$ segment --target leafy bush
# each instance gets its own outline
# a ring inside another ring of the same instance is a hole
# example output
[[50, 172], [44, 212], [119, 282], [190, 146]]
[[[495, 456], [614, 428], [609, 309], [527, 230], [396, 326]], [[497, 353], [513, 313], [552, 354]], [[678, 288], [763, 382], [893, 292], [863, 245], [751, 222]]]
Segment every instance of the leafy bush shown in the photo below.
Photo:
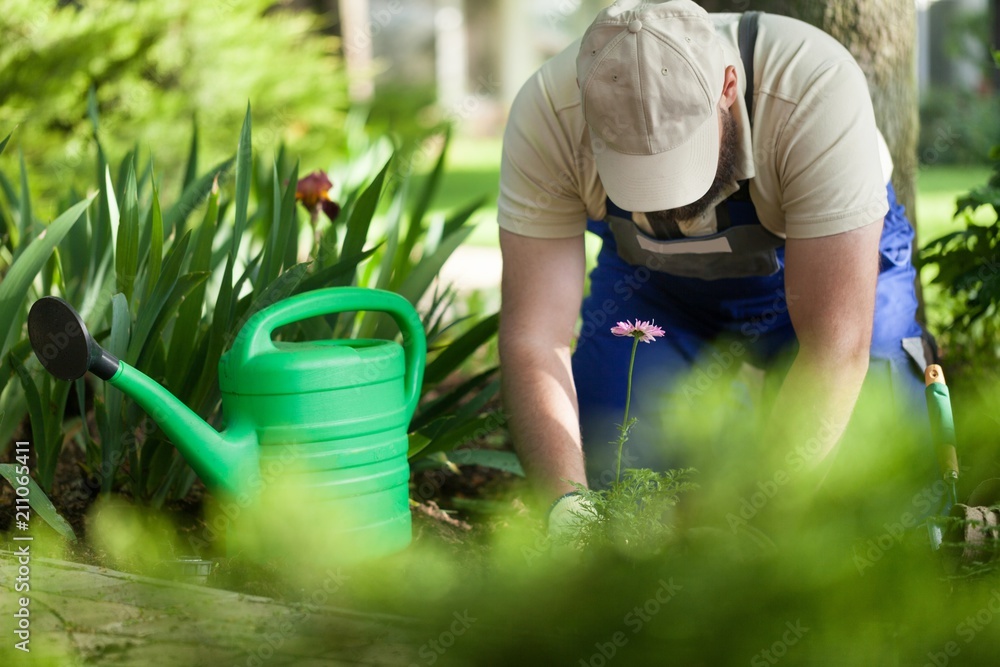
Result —
[[[195, 0], [141, 0], [133, 2], [94, 0], [82, 3], [6, 0], [0, 20], [0, 127], [17, 127], [35, 190], [53, 198], [48, 215], [54, 212], [55, 196], [67, 192], [68, 181], [80, 186], [92, 180], [91, 167], [94, 147], [88, 115], [88, 90], [94, 89], [96, 105], [102, 116], [102, 143], [109, 155], [122, 155], [136, 144], [155, 153], [159, 174], [178, 174], [185, 158], [185, 141], [178, 141], [191, 119], [197, 115], [202, 153], [214, 163], [231, 153], [231, 130], [243, 119], [243, 100], [251, 99], [255, 109], [257, 150], [274, 149], [284, 142], [308, 163], [343, 149], [343, 120], [347, 105], [346, 80], [339, 60], [334, 55], [336, 42], [315, 32], [316, 17], [308, 12], [289, 11], [270, 0], [199, 2]], [[165, 181], [163, 189], [179, 193], [178, 185]]]
[[[981, 360], [995, 360], [1000, 352], [1000, 222], [982, 225], [972, 221], [972, 214], [982, 206], [991, 206], [996, 217], [1000, 212], [1000, 144], [991, 151], [994, 169], [988, 182], [972, 190], [958, 200], [956, 217], [964, 217], [965, 229], [941, 237], [920, 250], [919, 259], [921, 266], [937, 266], [937, 274], [930, 283], [943, 289], [947, 315], [939, 316], [943, 321], [930, 323], [940, 332], [940, 340], [950, 360], [968, 364]], [[929, 312], [940, 313], [940, 307]]]
[[[20, 189], [0, 173], [7, 206], [0, 205], [1, 271], [6, 271], [0, 302], [4, 317], [0, 399], [4, 443], [27, 413], [30, 419], [41, 487], [49, 490], [60, 449], [67, 438], [75, 439], [87, 453], [87, 472], [107, 493], [122, 470], [132, 495], [155, 505], [185, 495], [196, 477], [174, 448], [132, 402], [108, 384], [75, 381], [75, 418], [63, 422], [72, 387], [40, 370], [25, 335], [26, 306], [36, 295], [57, 294], [78, 307], [88, 327], [111, 353], [147, 373], [208, 421], [218, 424], [220, 395], [215, 370], [229, 340], [252, 313], [286, 296], [321, 287], [353, 284], [394, 290], [420, 306], [430, 349], [423, 391], [436, 393], [415, 415], [412, 452], [447, 450], [487, 426], [478, 410], [497, 391], [491, 368], [449, 393], [437, 386], [495, 334], [497, 317], [455, 318], [454, 291], [434, 281], [443, 263], [472, 229], [466, 224], [481, 202], [476, 201], [450, 215], [432, 236], [426, 213], [442, 176], [448, 134], [432, 175], [412, 198], [408, 189], [411, 159], [404, 155], [367, 155], [358, 159], [358, 165], [378, 164], [377, 176], [368, 175], [344, 192], [341, 214], [325, 226], [296, 206], [299, 171], [281, 149], [271, 166], [254, 169], [251, 118], [248, 107], [236, 155], [202, 172], [198, 145], [193, 143], [184, 172], [182, 194], [169, 205], [162, 204], [150, 157], [143, 165], [133, 151], [111, 166], [98, 140], [95, 194], [74, 205], [44, 230], [33, 212], [27, 168], [21, 160]], [[284, 340], [354, 337], [393, 338], [398, 334], [391, 321], [377, 313], [359, 313], [352, 317], [315, 318], [281, 329]], [[89, 395], [93, 395], [97, 434], [87, 422]], [[92, 99], [90, 112], [94, 137], [98, 137], [98, 115]], [[316, 226], [313, 234], [301, 222], [306, 216]]]

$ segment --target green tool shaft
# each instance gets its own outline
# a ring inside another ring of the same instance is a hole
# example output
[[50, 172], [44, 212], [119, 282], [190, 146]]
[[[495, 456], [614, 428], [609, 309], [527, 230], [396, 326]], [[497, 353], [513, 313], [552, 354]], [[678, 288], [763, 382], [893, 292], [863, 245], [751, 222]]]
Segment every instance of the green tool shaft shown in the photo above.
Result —
[[957, 479], [959, 475], [959, 470], [956, 447], [956, 436], [949, 389], [945, 382], [943, 372], [939, 365], [930, 365], [925, 373], [927, 403], [933, 438], [940, 468], [945, 478], [953, 480]]

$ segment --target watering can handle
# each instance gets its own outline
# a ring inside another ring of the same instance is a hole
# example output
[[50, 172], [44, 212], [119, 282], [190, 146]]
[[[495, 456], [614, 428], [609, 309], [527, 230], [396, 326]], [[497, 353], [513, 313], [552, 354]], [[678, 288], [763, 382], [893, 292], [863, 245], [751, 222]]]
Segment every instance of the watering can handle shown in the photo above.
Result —
[[403, 334], [403, 346], [406, 360], [404, 381], [408, 414], [412, 415], [415, 410], [422, 385], [426, 353], [426, 340], [423, 326], [415, 310], [408, 300], [398, 294], [383, 290], [354, 287], [333, 287], [309, 291], [278, 302], [251, 317], [238, 335], [231, 351], [242, 364], [258, 354], [276, 350], [271, 334], [279, 327], [313, 317], [351, 311], [377, 311], [390, 314]]

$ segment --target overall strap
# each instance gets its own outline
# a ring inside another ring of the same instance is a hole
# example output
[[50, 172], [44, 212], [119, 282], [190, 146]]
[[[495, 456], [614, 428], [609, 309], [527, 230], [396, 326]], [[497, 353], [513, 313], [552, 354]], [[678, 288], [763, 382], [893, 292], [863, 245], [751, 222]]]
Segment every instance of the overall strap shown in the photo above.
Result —
[[738, 28], [738, 44], [746, 78], [745, 101], [749, 122], [752, 128], [753, 118], [754, 68], [754, 58], [755, 48], [758, 31], [758, 21], [761, 11], [749, 11], [742, 14]]
[[[756, 10], [742, 13], [738, 26], [738, 44], [746, 78], [745, 87], [745, 103], [749, 125], [752, 130], [753, 120], [754, 64], [754, 56], [758, 30], [758, 18], [763, 13]], [[731, 223], [731, 218], [725, 201], [716, 210], [718, 226], [720, 231], [729, 227]], [[750, 201], [749, 186], [749, 181], [743, 180], [738, 183], [740, 189], [728, 198], [734, 201]]]

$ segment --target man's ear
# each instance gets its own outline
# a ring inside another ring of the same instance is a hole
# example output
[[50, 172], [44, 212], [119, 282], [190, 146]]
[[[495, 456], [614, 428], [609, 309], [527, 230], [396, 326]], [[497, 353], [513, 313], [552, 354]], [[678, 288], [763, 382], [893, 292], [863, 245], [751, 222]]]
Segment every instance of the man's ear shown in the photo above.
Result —
[[734, 104], [739, 93], [737, 83], [737, 76], [735, 66], [726, 66], [724, 84], [722, 95], [720, 101], [720, 106], [724, 109], [728, 109]]

